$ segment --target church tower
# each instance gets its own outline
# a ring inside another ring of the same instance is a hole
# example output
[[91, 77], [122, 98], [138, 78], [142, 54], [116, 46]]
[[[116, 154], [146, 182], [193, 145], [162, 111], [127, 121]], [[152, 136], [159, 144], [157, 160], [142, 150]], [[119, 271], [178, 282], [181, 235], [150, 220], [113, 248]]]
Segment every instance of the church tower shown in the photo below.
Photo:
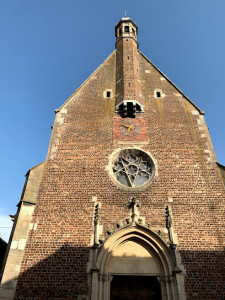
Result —
[[39, 165], [29, 170], [18, 207], [1, 277], [0, 299], [64, 299], [87, 300], [180, 300], [191, 299], [220, 300], [225, 299], [224, 272], [224, 213], [225, 195], [223, 178], [220, 172], [225, 167], [218, 165], [202, 111], [167, 78], [138, 48], [138, 27], [132, 19], [124, 17], [115, 26], [116, 49], [103, 63], [75, 92], [57, 111], [46, 160]]

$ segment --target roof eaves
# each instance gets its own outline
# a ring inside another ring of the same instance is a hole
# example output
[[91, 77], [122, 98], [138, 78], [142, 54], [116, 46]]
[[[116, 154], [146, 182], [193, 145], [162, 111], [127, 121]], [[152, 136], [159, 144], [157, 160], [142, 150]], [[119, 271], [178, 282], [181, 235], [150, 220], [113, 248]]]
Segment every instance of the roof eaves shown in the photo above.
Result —
[[193, 102], [176, 86], [166, 75], [151, 62], [142, 52], [138, 50], [141, 55], [158, 71], [172, 86], [188, 100], [199, 112], [199, 113], [203, 115], [206, 113], [202, 110]]

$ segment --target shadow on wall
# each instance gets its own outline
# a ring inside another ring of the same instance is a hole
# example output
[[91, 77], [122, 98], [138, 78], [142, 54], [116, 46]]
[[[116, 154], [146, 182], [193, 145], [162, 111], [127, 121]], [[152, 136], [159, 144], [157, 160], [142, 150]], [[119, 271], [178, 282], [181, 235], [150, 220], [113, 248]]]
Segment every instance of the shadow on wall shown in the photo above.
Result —
[[3, 262], [7, 247], [7, 243], [1, 238], [0, 239], [0, 270], [1, 270]]
[[[78, 295], [87, 295], [88, 291], [86, 267], [86, 264], [89, 258], [90, 249], [83, 247], [72, 247], [69, 245], [64, 245], [54, 253], [33, 266], [31, 268], [32, 262], [31, 256], [25, 261], [22, 262], [21, 270], [25, 270], [19, 275], [16, 290], [15, 299], [78, 299]], [[40, 249], [33, 250], [32, 257], [35, 256], [39, 258], [44, 257], [47, 250], [40, 247]], [[6, 289], [11, 289], [14, 283], [13, 281], [5, 283], [2, 287]]]
[[[23, 264], [27, 269], [20, 274], [17, 285], [15, 299], [47, 299], [71, 299], [75, 300], [85, 299], [88, 294], [90, 283], [87, 274], [87, 263], [89, 260], [90, 248], [80, 247], [72, 247], [69, 245], [65, 245], [48, 257], [42, 260], [37, 264], [31, 267], [32, 261], [29, 257]], [[225, 290], [224, 253], [220, 252], [190, 252], [180, 251], [181, 257], [187, 273], [185, 281], [186, 293], [186, 299], [222, 300], [225, 299]], [[45, 250], [37, 248], [35, 252], [37, 256], [44, 255]], [[2, 288], [10, 289], [12, 282], [7, 282]], [[134, 255], [132, 258], [135, 259]]]
[[186, 290], [187, 300], [191, 299], [208, 300], [225, 300], [225, 252], [219, 251], [179, 251], [184, 265], [186, 269], [185, 290]]

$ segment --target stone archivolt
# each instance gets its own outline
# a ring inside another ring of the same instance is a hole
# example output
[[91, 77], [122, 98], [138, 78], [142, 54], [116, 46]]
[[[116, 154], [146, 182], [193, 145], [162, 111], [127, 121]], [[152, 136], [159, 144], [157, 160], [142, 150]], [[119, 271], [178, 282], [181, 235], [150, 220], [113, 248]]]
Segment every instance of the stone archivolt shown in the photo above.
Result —
[[[101, 299], [103, 296], [105, 300], [109, 299], [110, 280], [116, 275], [137, 275], [156, 276], [161, 283], [161, 289], [162, 299], [184, 299], [184, 277], [181, 271], [175, 272], [176, 262], [170, 249], [160, 236], [148, 228], [134, 222], [119, 229], [108, 238], [100, 248], [97, 257], [94, 270], [92, 268], [92, 291], [94, 292], [91, 299]], [[96, 278], [95, 273], [101, 274]], [[184, 268], [181, 264], [179, 267]], [[105, 282], [102, 286], [101, 282]]]

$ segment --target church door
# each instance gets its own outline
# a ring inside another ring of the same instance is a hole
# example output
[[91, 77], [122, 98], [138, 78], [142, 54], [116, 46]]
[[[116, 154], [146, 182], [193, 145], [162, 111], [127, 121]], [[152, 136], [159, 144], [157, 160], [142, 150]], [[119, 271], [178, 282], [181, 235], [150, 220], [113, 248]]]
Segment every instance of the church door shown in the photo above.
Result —
[[120, 276], [114, 275], [111, 283], [110, 294], [110, 300], [161, 300], [161, 290], [159, 282], [155, 276]]

